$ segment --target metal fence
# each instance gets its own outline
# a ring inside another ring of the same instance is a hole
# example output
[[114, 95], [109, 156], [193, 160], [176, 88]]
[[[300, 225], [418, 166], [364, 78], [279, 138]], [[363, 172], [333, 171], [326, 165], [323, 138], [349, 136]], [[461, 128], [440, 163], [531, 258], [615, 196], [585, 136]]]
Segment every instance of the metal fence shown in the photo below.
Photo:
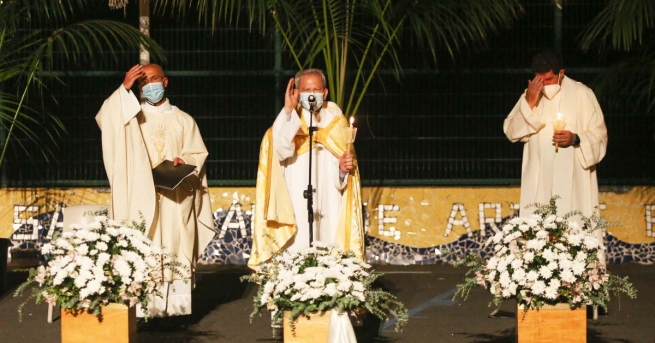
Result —
[[[381, 71], [378, 81], [370, 90], [358, 115], [358, 135], [356, 145], [364, 185], [514, 185], [520, 182], [522, 148], [520, 144], [511, 144], [503, 134], [502, 123], [532, 76], [529, 66], [531, 56], [542, 49], [552, 47], [555, 35], [561, 44], [568, 76], [589, 84], [612, 62], [613, 56], [580, 53], [576, 40], [582, 28], [598, 11], [602, 3], [569, 1], [566, 5], [560, 26], [554, 14], [552, 0], [524, 3], [525, 13], [513, 27], [490, 38], [484, 47], [458, 52], [454, 61], [444, 52], [439, 52], [436, 66], [420, 47], [409, 49], [403, 57], [404, 73], [398, 81], [388, 69]], [[254, 185], [261, 138], [281, 108], [285, 83], [294, 73], [291, 61], [284, 61], [284, 70], [275, 70], [274, 63], [276, 51], [269, 38], [242, 28], [220, 28], [215, 32], [197, 25], [191, 20], [154, 19], [151, 25], [151, 35], [166, 49], [168, 62], [163, 65], [170, 82], [167, 94], [171, 102], [192, 115], [199, 125], [210, 154], [207, 164], [210, 185]], [[127, 69], [138, 62], [137, 52], [124, 52], [118, 64], [101, 63], [58, 73], [65, 84], [50, 89], [58, 104], [54, 110], [66, 125], [67, 131], [56, 151], [56, 162], [37, 158], [25, 159], [18, 150], [6, 171], [10, 186], [82, 186], [107, 184], [101, 156], [100, 131], [93, 119], [103, 101], [119, 86]], [[655, 124], [655, 116], [643, 110], [614, 103], [610, 106], [600, 99], [609, 131], [609, 147], [607, 157], [598, 167], [600, 184], [655, 184]], [[127, 15], [112, 13], [106, 14], [136, 24], [136, 9], [128, 7]]]

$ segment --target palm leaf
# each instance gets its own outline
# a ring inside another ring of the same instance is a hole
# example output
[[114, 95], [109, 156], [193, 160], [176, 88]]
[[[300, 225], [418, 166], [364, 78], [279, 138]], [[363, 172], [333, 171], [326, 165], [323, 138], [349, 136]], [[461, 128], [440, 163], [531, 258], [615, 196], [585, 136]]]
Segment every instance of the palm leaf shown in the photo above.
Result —
[[[23, 138], [39, 144], [43, 155], [51, 155], [50, 147], [55, 146], [65, 128], [59, 119], [41, 110], [36, 110], [30, 103], [43, 98], [47, 89], [43, 78], [50, 78], [57, 82], [62, 82], [59, 78], [50, 72], [71, 63], [75, 64], [84, 61], [93, 61], [110, 57], [118, 61], [117, 51], [146, 49], [159, 60], [165, 60], [163, 49], [155, 42], [132, 26], [121, 22], [105, 20], [97, 20], [75, 21], [75, 14], [88, 8], [95, 1], [89, 0], [13, 0], [0, 4], [0, 22], [3, 26], [0, 32], [0, 79], [4, 92], [0, 93], [0, 125], [6, 130], [0, 158], [0, 165], [4, 158], [9, 142], [13, 140], [24, 149]], [[43, 127], [44, 122], [48, 123], [46, 133], [32, 131], [36, 127]], [[6, 87], [11, 87], [13, 94], [9, 94]], [[16, 133], [20, 136], [20, 140], [14, 140]]]
[[279, 34], [284, 46], [298, 69], [314, 66], [323, 66], [331, 91], [331, 98], [349, 114], [356, 113], [366, 92], [380, 67], [384, 65], [392, 65], [397, 78], [402, 71], [399, 50], [401, 46], [401, 37], [412, 37], [410, 44], [425, 46], [436, 62], [438, 49], [444, 48], [452, 58], [464, 46], [470, 47], [483, 42], [491, 35], [512, 23], [523, 12], [518, 0], [289, 0], [214, 0], [154, 0], [157, 10], [184, 15], [190, 8], [198, 12], [198, 21], [214, 29], [221, 24], [236, 24], [243, 15], [247, 16], [249, 27], [264, 32], [268, 30]]
[[635, 44], [640, 45], [643, 40], [645, 29], [652, 29], [655, 23], [655, 2], [651, 0], [609, 0], [603, 9], [592, 21], [582, 33], [580, 39], [580, 43], [583, 50], [587, 51], [593, 44], [598, 43], [600, 49], [604, 48], [606, 44], [610, 41], [614, 49], [629, 51]]

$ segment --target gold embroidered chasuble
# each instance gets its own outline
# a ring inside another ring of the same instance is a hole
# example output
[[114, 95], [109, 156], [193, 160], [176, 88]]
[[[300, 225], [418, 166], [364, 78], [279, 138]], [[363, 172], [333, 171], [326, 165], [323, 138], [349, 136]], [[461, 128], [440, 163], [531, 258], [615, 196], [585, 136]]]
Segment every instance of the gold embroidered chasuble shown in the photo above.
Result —
[[[287, 186], [287, 182], [302, 182], [306, 180], [286, 180], [282, 172], [282, 168], [274, 150], [273, 128], [269, 128], [261, 142], [256, 187], [256, 207], [254, 215], [252, 251], [248, 264], [251, 268], [255, 268], [260, 263], [268, 260], [278, 251], [288, 248], [298, 229], [291, 198]], [[346, 175], [348, 179], [341, 196], [342, 201], [338, 213], [338, 223], [335, 240], [336, 244], [346, 250], [352, 250], [359, 259], [363, 258], [364, 252], [364, 245], [360, 178], [356, 156], [354, 160], [355, 168]], [[313, 135], [312, 149], [315, 150], [315, 143], [321, 143], [336, 159], [340, 158], [346, 149], [346, 145], [342, 130], [349, 125], [339, 109], [338, 113], [325, 128], [319, 128]], [[295, 145], [296, 154], [301, 155], [309, 152], [309, 140], [308, 127], [306, 121], [301, 116], [301, 126], [293, 140]], [[318, 197], [321, 193], [321, 189], [317, 189]]]

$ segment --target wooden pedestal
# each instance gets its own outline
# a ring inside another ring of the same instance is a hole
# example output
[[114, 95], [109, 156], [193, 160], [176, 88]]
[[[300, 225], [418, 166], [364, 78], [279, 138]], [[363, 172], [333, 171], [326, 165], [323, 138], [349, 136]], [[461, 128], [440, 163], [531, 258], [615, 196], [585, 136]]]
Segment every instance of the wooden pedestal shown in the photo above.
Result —
[[292, 331], [289, 318], [290, 313], [289, 311], [285, 311], [283, 319], [284, 325], [284, 343], [326, 343], [328, 339], [328, 330], [330, 319], [330, 312], [323, 312], [311, 315], [309, 318], [302, 316], [300, 316], [295, 324], [295, 335]]
[[102, 308], [102, 312], [103, 318], [101, 323], [96, 316], [86, 312], [75, 316], [62, 310], [61, 313], [61, 333], [62, 343], [80, 343], [84, 342], [105, 343], [132, 343], [136, 342], [136, 307], [129, 308], [125, 305], [119, 304], [110, 304]]
[[516, 314], [517, 322], [517, 343], [537, 342], [544, 343], [575, 343], [586, 342], [587, 330], [586, 308], [584, 305], [581, 309], [571, 310], [568, 303], [553, 306], [545, 305], [539, 310], [531, 309], [524, 315], [523, 305], [518, 305]]

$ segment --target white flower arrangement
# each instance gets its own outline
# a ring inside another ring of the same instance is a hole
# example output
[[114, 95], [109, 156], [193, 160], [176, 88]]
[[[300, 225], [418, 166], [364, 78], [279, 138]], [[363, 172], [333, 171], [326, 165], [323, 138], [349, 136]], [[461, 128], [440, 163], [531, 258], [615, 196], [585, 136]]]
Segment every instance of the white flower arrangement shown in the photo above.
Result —
[[292, 326], [301, 315], [307, 316], [317, 312], [335, 310], [341, 313], [364, 308], [385, 322], [390, 315], [397, 318], [396, 330], [400, 332], [408, 320], [408, 312], [404, 305], [393, 295], [380, 289], [372, 289], [372, 283], [383, 274], [371, 270], [371, 266], [355, 257], [352, 251], [343, 252], [339, 247], [327, 245], [320, 242], [314, 242], [312, 247], [300, 252], [285, 251], [274, 256], [268, 261], [264, 263], [252, 274], [244, 276], [242, 280], [256, 283], [260, 286], [253, 300], [254, 309], [250, 317], [251, 322], [255, 315], [265, 308], [274, 313], [273, 321], [279, 320], [286, 311], [290, 311], [290, 319]]
[[106, 212], [101, 212], [94, 215], [95, 222], [86, 226], [70, 225], [74, 229], [54, 236], [52, 242], [42, 245], [41, 252], [46, 261], [46, 265], [30, 270], [28, 279], [16, 291], [14, 296], [21, 296], [26, 288], [36, 283], [30, 295], [18, 308], [21, 316], [23, 306], [32, 298], [38, 303], [46, 302], [58, 306], [63, 310], [74, 314], [87, 311], [101, 318], [101, 306], [111, 303], [120, 303], [132, 307], [140, 303], [145, 317], [148, 317], [148, 302], [152, 295], [162, 296], [158, 289], [164, 284], [164, 271], [168, 270], [177, 275], [182, 275], [186, 268], [174, 259], [174, 255], [151, 243], [145, 232], [145, 221], [128, 225], [106, 218]]
[[[455, 295], [466, 299], [471, 289], [478, 286], [488, 289], [493, 297], [492, 304], [499, 306], [504, 299], [516, 298], [519, 303], [524, 305], [524, 310], [539, 309], [545, 304], [568, 303], [572, 310], [585, 305], [596, 305], [606, 308], [610, 292], [627, 294], [631, 298], [636, 298], [636, 291], [627, 279], [610, 274], [598, 257], [604, 246], [592, 232], [605, 228], [609, 224], [600, 216], [586, 217], [577, 212], [572, 212], [562, 217], [557, 215], [556, 201], [557, 197], [553, 197], [548, 205], [534, 204], [537, 209], [531, 217], [513, 218], [492, 237], [487, 240], [486, 245], [492, 245], [493, 255], [485, 261], [475, 254], [467, 255], [465, 259], [455, 262], [456, 266], [467, 266], [471, 269], [466, 274], [475, 276], [466, 278], [464, 283], [457, 286], [458, 290]], [[574, 221], [574, 217], [580, 218], [581, 225]]]

